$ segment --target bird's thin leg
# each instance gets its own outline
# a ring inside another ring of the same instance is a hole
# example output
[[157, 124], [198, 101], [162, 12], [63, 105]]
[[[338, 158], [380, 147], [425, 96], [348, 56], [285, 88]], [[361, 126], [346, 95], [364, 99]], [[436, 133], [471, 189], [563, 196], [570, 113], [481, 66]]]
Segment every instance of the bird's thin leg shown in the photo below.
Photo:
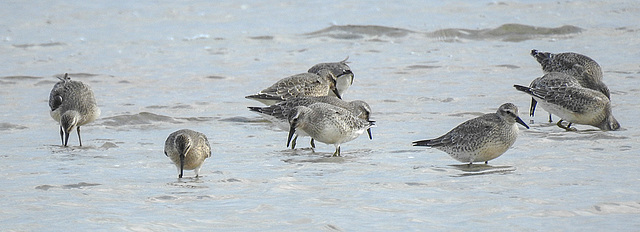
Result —
[[79, 143], [81, 147], [82, 145], [80, 134], [80, 126], [77, 126], [77, 132], [79, 140]]
[[62, 126], [60, 126], [60, 135], [62, 143], [63, 146], [64, 144], [64, 139], [63, 134], [64, 134]]
[[336, 150], [333, 155], [334, 157], [338, 157], [341, 156], [340, 151], [340, 146], [338, 146], [337, 145]]
[[562, 124], [563, 120], [562, 119], [558, 121], [557, 126], [566, 130], [567, 131], [574, 131], [578, 130], [574, 128], [570, 128], [570, 127], [572, 124], [570, 121], [567, 126], [565, 126]]
[[291, 149], [295, 149], [296, 144], [298, 136], [297, 134], [293, 139], [292, 143], [291, 144]]
[[315, 148], [315, 143], [313, 138], [311, 138], [310, 143], [311, 147], [314, 148]]

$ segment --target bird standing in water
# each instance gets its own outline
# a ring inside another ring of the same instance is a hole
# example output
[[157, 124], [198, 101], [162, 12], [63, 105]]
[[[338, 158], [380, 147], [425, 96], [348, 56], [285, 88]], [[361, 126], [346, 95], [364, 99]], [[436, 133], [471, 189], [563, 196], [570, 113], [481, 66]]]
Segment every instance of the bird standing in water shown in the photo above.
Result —
[[69, 135], [75, 127], [77, 132], [80, 146], [82, 145], [80, 134], [80, 127], [97, 119], [100, 114], [100, 110], [97, 105], [93, 92], [89, 86], [79, 81], [73, 81], [66, 72], [63, 77], [57, 77], [60, 81], [56, 83], [50, 93], [49, 100], [49, 105], [51, 109], [50, 116], [60, 124], [60, 135], [63, 146], [67, 146]]
[[176, 166], [179, 174], [177, 178], [182, 178], [184, 170], [195, 170], [195, 178], [199, 177], [199, 173], [202, 165], [207, 158], [211, 157], [211, 149], [207, 137], [202, 133], [187, 129], [183, 129], [174, 132], [169, 135], [165, 142], [164, 152], [167, 157], [169, 157]]
[[489, 160], [495, 159], [503, 154], [514, 144], [519, 130], [516, 123], [519, 123], [528, 129], [529, 128], [521, 119], [518, 115], [518, 109], [513, 103], [505, 103], [499, 107], [496, 113], [486, 114], [469, 120], [457, 126], [447, 133], [437, 138], [417, 141], [413, 141], [413, 146], [426, 146], [438, 149], [447, 153], [453, 158], [459, 161], [470, 165], [474, 162], [483, 162], [487, 164]]

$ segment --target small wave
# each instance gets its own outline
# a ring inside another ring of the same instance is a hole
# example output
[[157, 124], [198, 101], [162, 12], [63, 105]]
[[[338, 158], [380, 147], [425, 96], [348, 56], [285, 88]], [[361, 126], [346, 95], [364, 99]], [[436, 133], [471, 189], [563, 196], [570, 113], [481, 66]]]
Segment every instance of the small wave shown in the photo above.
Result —
[[216, 117], [180, 117], [182, 118], [177, 118], [175, 119], [182, 120], [192, 122], [200, 122], [211, 121], [216, 119]]
[[410, 65], [405, 68], [413, 70], [414, 69], [433, 69], [442, 67], [443, 66], [433, 65]]
[[259, 40], [272, 40], [275, 38], [272, 36], [255, 36], [253, 37], [249, 37], [250, 39]]
[[416, 99], [419, 101], [437, 102], [447, 103], [455, 101], [455, 99], [450, 97], [445, 98], [433, 97], [420, 97]]
[[327, 37], [337, 39], [355, 40], [358, 39], [368, 39], [372, 41], [383, 41], [379, 37], [398, 38], [405, 37], [414, 34], [424, 35], [427, 37], [449, 42], [457, 42], [463, 40], [500, 40], [510, 42], [519, 42], [532, 39], [554, 37], [571, 36], [580, 33], [584, 29], [570, 25], [566, 25], [554, 28], [533, 26], [520, 24], [504, 24], [495, 28], [487, 29], [478, 29], [450, 28], [438, 30], [431, 32], [423, 32], [410, 30], [401, 28], [373, 25], [335, 25], [316, 31], [304, 34], [309, 37]]
[[17, 48], [24, 48], [41, 47], [47, 47], [58, 46], [62, 46], [66, 45], [65, 43], [57, 42], [51, 42], [49, 43], [31, 44], [14, 44], [13, 46]]
[[173, 117], [146, 112], [141, 112], [137, 114], [120, 115], [109, 117], [104, 118], [98, 125], [102, 125], [110, 127], [115, 127], [134, 126], [140, 128], [147, 128], [156, 124], [161, 123], [179, 124], [183, 123], [192, 122], [199, 122], [212, 121], [218, 119], [215, 117]]
[[208, 34], [197, 34], [199, 35], [195, 35], [190, 37], [185, 37], [184, 36], [183, 41], [187, 41], [200, 40], [209, 39], [211, 36]]
[[116, 148], [118, 147], [115, 143], [111, 142], [105, 142], [104, 144], [100, 146], [100, 149], [107, 150], [112, 148]]
[[614, 133], [606, 132], [595, 129], [590, 130], [584, 130], [575, 132], [571, 132], [561, 131], [562, 132], [548, 134], [544, 137], [548, 139], [560, 141], [567, 141], [586, 140], [590, 141], [595, 140], [624, 140], [629, 138], [625, 136], [617, 135]]
[[415, 32], [410, 30], [399, 28], [382, 26], [372, 25], [334, 25], [327, 28], [312, 32], [303, 34], [312, 37], [328, 37], [338, 39], [361, 39], [367, 37], [381, 37], [381, 36], [397, 38], [400, 37], [404, 37]]
[[[101, 74], [84, 73], [68, 73], [69, 77], [73, 78], [74, 77], [91, 77], [100, 76]], [[64, 76], [64, 74], [60, 74], [57, 76]], [[114, 76], [109, 76], [112, 77]]]
[[579, 33], [584, 30], [578, 27], [569, 25], [553, 28], [541, 27], [519, 24], [505, 24], [496, 28], [490, 29], [482, 29], [478, 30], [454, 28], [438, 30], [426, 34], [430, 37], [435, 38], [445, 41], [458, 41], [459, 39], [480, 40], [500, 40], [510, 42], [518, 42], [542, 37], [570, 35]]
[[81, 189], [87, 187], [89, 187], [98, 186], [102, 184], [94, 183], [78, 182], [80, 183], [74, 184], [69, 184], [60, 186], [48, 185], [40, 185], [35, 187], [35, 189], [46, 191], [53, 188], [72, 189]]
[[593, 208], [591, 211], [597, 214], [640, 214], [640, 202], [609, 202], [605, 203], [601, 203], [593, 206]]
[[25, 126], [15, 124], [7, 123], [0, 123], [0, 131], [18, 130], [27, 129], [27, 127]]
[[125, 115], [121, 115], [104, 118], [102, 123], [100, 125], [110, 126], [115, 127], [127, 126], [138, 125], [149, 125], [155, 122], [180, 123], [180, 122], [171, 117], [152, 113], [148, 112], [141, 112], [137, 114]]
[[457, 117], [467, 117], [465, 116], [469, 115], [473, 117], [476, 117], [484, 115], [486, 113], [476, 112], [460, 112], [462, 113], [457, 113], [449, 114], [446, 116]]
[[206, 76], [205, 78], [210, 79], [226, 79], [226, 77], [222, 76], [212, 75], [208, 75], [210, 76]]
[[41, 79], [44, 77], [30, 76], [4, 76], [6, 77], [1, 77], [2, 79], [9, 80], [34, 80]]
[[505, 68], [510, 69], [516, 69], [520, 68], [520, 67], [516, 65], [504, 64], [502, 65], [495, 65], [495, 67]]
[[234, 116], [236, 117], [232, 117], [220, 119], [220, 121], [232, 122], [249, 123], [258, 123], [269, 122], [261, 117], [251, 118], [239, 116]]
[[74, 184], [63, 185], [62, 188], [67, 189], [81, 189], [85, 187], [89, 187], [101, 185], [102, 184], [94, 183], [78, 182], [80, 183]]

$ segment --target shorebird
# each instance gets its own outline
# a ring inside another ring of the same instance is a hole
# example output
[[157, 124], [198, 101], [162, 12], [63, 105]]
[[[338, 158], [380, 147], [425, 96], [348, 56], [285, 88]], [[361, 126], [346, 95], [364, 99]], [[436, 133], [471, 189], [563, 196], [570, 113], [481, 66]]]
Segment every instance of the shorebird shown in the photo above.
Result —
[[[580, 54], [571, 52], [559, 53], [540, 52], [535, 49], [531, 51], [531, 56], [533, 56], [541, 66], [544, 73], [557, 72], [563, 73], [571, 76], [576, 79], [581, 86], [601, 92], [608, 98], [610, 98], [610, 92], [607, 86], [602, 82], [603, 74], [600, 65], [594, 60], [587, 56]], [[530, 110], [530, 116], [534, 115], [537, 102], [534, 98], [532, 98]], [[552, 122], [550, 113], [549, 118], [549, 122]]]
[[294, 75], [280, 80], [271, 86], [261, 91], [257, 94], [247, 96], [244, 98], [255, 100], [267, 105], [272, 105], [276, 103], [293, 97], [306, 96], [327, 96], [332, 92], [340, 98], [340, 94], [336, 88], [336, 76], [331, 73], [328, 69], [320, 69], [317, 74], [315, 73], [303, 73]]
[[[322, 96], [320, 97], [299, 97], [291, 98], [267, 107], [247, 107], [252, 111], [259, 113], [268, 120], [275, 124], [279, 128], [286, 131], [289, 131], [289, 126], [288, 117], [296, 106], [308, 106], [315, 103], [321, 102], [329, 104], [349, 110], [353, 114], [357, 117], [366, 121], [370, 121], [371, 109], [369, 105], [364, 101], [358, 100], [347, 102], [332, 96]], [[296, 145], [297, 138], [300, 136], [309, 136], [302, 131], [298, 131], [292, 141], [291, 148], [294, 149]], [[370, 127], [367, 131], [370, 139], [372, 139]], [[311, 147], [315, 148], [313, 137], [311, 140]]]
[[345, 60], [339, 62], [329, 63], [320, 63], [313, 66], [309, 69], [307, 73], [302, 73], [287, 77], [280, 80], [269, 87], [261, 91], [257, 94], [247, 96], [244, 98], [255, 100], [267, 105], [272, 105], [276, 103], [293, 97], [310, 96], [334, 96], [340, 98], [352, 84], [354, 75], [347, 63], [348, 56]]
[[320, 63], [313, 66], [308, 70], [308, 73], [318, 73], [322, 69], [328, 69], [336, 78], [336, 87], [337, 91], [341, 96], [336, 95], [334, 91], [329, 94], [338, 97], [340, 97], [345, 94], [347, 90], [353, 83], [354, 79], [354, 75], [350, 68], [347, 64], [348, 56], [345, 59], [339, 62], [324, 63]]
[[66, 72], [63, 77], [57, 77], [60, 81], [56, 83], [50, 93], [49, 100], [49, 105], [51, 109], [50, 116], [60, 124], [60, 136], [62, 141], [62, 145], [67, 147], [69, 135], [75, 127], [77, 131], [80, 146], [82, 146], [80, 131], [80, 127], [88, 123], [92, 122], [99, 117], [101, 111], [98, 107], [93, 92], [89, 86], [79, 81], [73, 81]]
[[320, 102], [305, 106], [298, 106], [294, 108], [289, 116], [288, 120], [290, 124], [287, 142], [287, 148], [290, 144], [291, 139], [295, 133], [302, 131], [317, 141], [328, 144], [333, 144], [336, 149], [332, 156], [341, 156], [340, 149], [341, 144], [351, 141], [358, 137], [367, 130], [374, 125], [374, 122], [361, 119], [346, 109], [325, 103]]
[[199, 177], [200, 170], [205, 160], [211, 156], [211, 149], [207, 137], [202, 133], [187, 129], [181, 129], [170, 134], [165, 142], [164, 152], [167, 157], [169, 157], [176, 166], [179, 174], [177, 178], [183, 178], [183, 170], [195, 170], [195, 178]]
[[[518, 85], [513, 86], [518, 90], [524, 92], [532, 96], [535, 101], [540, 102], [543, 109], [552, 114], [558, 115], [561, 119], [557, 124], [560, 127], [567, 130], [576, 130], [570, 127], [572, 123], [589, 125], [594, 126], [606, 131], [619, 129], [620, 125], [612, 114], [610, 99], [601, 92], [581, 86], [577, 80], [571, 76], [563, 73], [556, 72], [552, 72], [534, 80], [529, 87]], [[568, 125], [564, 126], [561, 121], [569, 121]]]
[[519, 118], [517, 107], [511, 103], [505, 103], [499, 107], [496, 113], [489, 113], [466, 121], [440, 137], [426, 140], [414, 141], [412, 146], [426, 146], [438, 149], [447, 153], [453, 158], [459, 161], [470, 165], [474, 162], [483, 162], [487, 164], [489, 160], [495, 159], [507, 151], [514, 143], [517, 137], [519, 130], [516, 122], [527, 128], [530, 128]]

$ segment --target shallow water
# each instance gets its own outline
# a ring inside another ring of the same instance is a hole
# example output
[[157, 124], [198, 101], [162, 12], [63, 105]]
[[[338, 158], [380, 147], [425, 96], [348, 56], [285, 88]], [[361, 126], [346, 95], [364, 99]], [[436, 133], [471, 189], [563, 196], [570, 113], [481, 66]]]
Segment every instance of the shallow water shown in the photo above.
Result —
[[[0, 171], [0, 226], [8, 231], [107, 230], [149, 231], [186, 230], [361, 231], [410, 230], [618, 231], [637, 231], [640, 201], [638, 98], [640, 94], [640, 7], [630, 2], [544, 1], [538, 3], [481, 1], [457, 3], [416, 1], [411, 3], [311, 2], [264, 1], [257, 3], [195, 1], [187, 3], [160, 3], [153, 1], [112, 1], [108, 3], [42, 1], [37, 3], [1, 3], [0, 43], [2, 70], [0, 77]], [[345, 96], [345, 100], [365, 99], [374, 110], [373, 141], [363, 136], [342, 146], [343, 157], [332, 158], [333, 146], [318, 143], [315, 152], [307, 148], [308, 138], [299, 138], [297, 150], [286, 149], [286, 135], [245, 108], [260, 104], [243, 98], [286, 76], [303, 72], [316, 63], [338, 61], [348, 57], [356, 79]], [[586, 54], [600, 63], [612, 96], [614, 114], [624, 129], [608, 133], [578, 124], [579, 132], [566, 132], [548, 122], [543, 110], [533, 118], [527, 117], [530, 98], [512, 88], [512, 84], [526, 84], [543, 73], [529, 53], [531, 49], [555, 52], [571, 51]], [[514, 102], [531, 129], [523, 129], [512, 149], [486, 165], [463, 166], [439, 150], [411, 147], [411, 141], [439, 136], [463, 121], [492, 111], [505, 102]], [[57, 124], [49, 117], [48, 95], [58, 75], [65, 73], [92, 86], [103, 115], [95, 122], [82, 127], [83, 147], [78, 147], [77, 134], [71, 134], [68, 148], [61, 148]], [[163, 154], [163, 142], [172, 131], [188, 127], [208, 135], [214, 156], [206, 161], [197, 180], [189, 170], [180, 181], [173, 165]]]

